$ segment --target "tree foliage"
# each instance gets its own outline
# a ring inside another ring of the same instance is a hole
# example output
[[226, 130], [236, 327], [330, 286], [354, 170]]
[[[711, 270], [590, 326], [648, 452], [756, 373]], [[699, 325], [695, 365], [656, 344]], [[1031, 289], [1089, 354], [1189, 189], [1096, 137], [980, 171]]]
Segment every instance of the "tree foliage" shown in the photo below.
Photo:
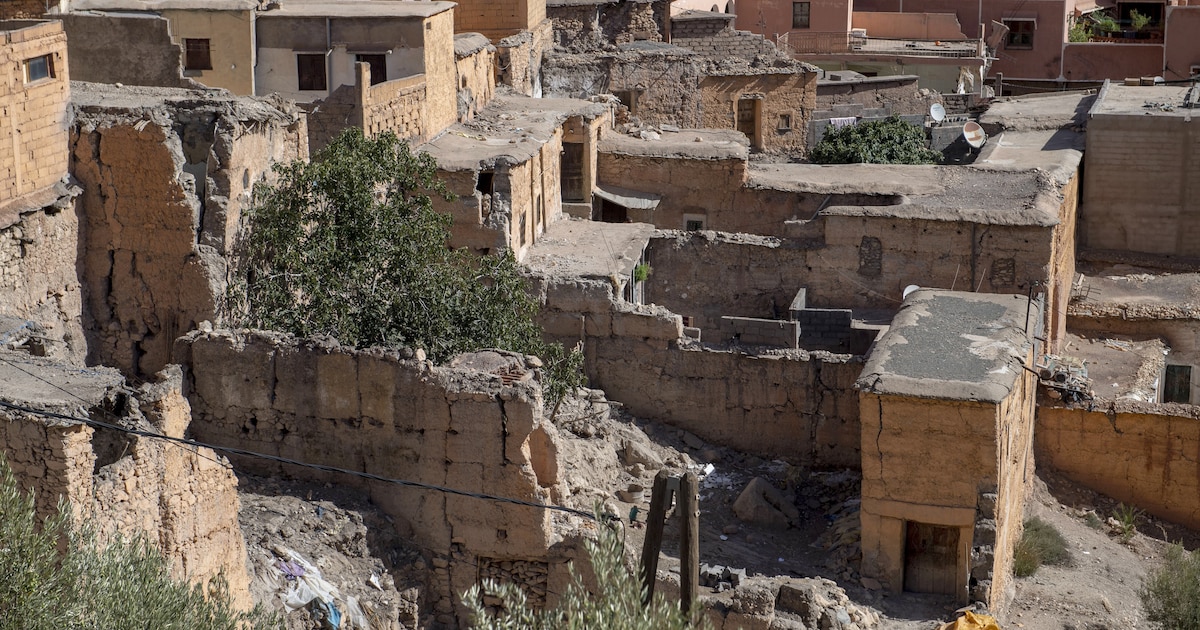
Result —
[[236, 324], [289, 332], [301, 336], [330, 335], [344, 343], [359, 346], [406, 344], [423, 349], [433, 361], [442, 362], [460, 353], [485, 348], [498, 348], [543, 356], [548, 382], [547, 399], [555, 402], [581, 381], [581, 356], [544, 343], [534, 317], [538, 308], [511, 253], [481, 257], [447, 247], [451, 217], [435, 212], [430, 194], [450, 195], [436, 176], [436, 164], [428, 154], [413, 154], [407, 143], [388, 133], [366, 139], [358, 128], [350, 128], [309, 162], [299, 161], [277, 167], [278, 183], [257, 186], [241, 251], [239, 279], [231, 284], [230, 305]]
[[932, 164], [938, 162], [941, 157], [939, 153], [928, 148], [924, 130], [895, 116], [881, 120], [864, 122], [836, 129], [829, 128], [810, 156], [812, 163], [825, 164], [872, 163], [879, 164]]
[[[695, 623], [679, 608], [678, 603], [657, 595], [649, 607], [642, 604], [643, 590], [639, 578], [625, 566], [624, 543], [615, 526], [601, 526], [597, 540], [586, 540], [585, 545], [596, 580], [596, 588], [593, 592], [587, 588], [582, 577], [575, 567], [571, 567], [572, 580], [555, 607], [540, 611], [532, 608], [521, 588], [512, 583], [489, 580], [468, 590], [462, 597], [471, 614], [471, 627], [481, 630], [592, 630], [600, 628], [608, 630], [681, 630], [697, 627], [708, 629], [707, 622]], [[490, 611], [485, 599], [498, 603]]]
[[66, 505], [60, 504], [58, 511], [39, 525], [32, 495], [21, 491], [4, 457], [0, 455], [0, 630], [100, 630], [112, 628], [151, 628], [167, 630], [245, 630], [283, 627], [281, 620], [259, 608], [249, 612], [236, 611], [231, 607], [227, 585], [223, 579], [214, 579], [207, 590], [198, 585], [191, 586], [171, 579], [167, 562], [144, 537], [118, 538], [101, 548], [93, 530], [73, 524]]
[[1180, 545], [1173, 545], [1168, 550], [1163, 564], [1147, 574], [1139, 590], [1139, 595], [1143, 609], [1151, 622], [1163, 630], [1194, 630], [1200, 627], [1200, 555], [1184, 550]]

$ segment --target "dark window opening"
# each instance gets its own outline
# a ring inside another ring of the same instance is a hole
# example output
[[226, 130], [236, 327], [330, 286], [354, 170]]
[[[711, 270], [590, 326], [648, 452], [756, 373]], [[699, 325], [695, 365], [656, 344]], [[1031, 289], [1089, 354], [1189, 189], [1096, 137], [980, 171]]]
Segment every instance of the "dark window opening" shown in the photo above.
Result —
[[625, 223], [629, 222], [628, 211], [626, 207], [602, 199], [600, 207], [600, 220], [604, 222], [615, 223]]
[[370, 85], [375, 85], [387, 81], [386, 62], [386, 54], [355, 54], [356, 62], [369, 64], [370, 70]]
[[810, 28], [810, 18], [811, 2], [793, 2], [792, 28], [797, 29], [805, 29]]
[[208, 70], [212, 69], [209, 39], [185, 39], [185, 70]]
[[52, 55], [48, 54], [26, 60], [24, 63], [25, 69], [25, 79], [27, 83], [55, 77]]
[[1166, 365], [1162, 402], [1191, 404], [1191, 377], [1192, 367], [1184, 365]]
[[302, 91], [325, 91], [327, 87], [325, 54], [297, 54], [298, 89]]
[[525, 213], [520, 216], [519, 227], [519, 243], [522, 248], [527, 244], [527, 218]]
[[1004, 25], [1010, 29], [1006, 37], [1006, 49], [1028, 50], [1033, 48], [1033, 40], [1036, 23], [1031, 20], [1003, 20]]
[[685, 231], [700, 231], [704, 229], [704, 220], [694, 220], [690, 219], [685, 221]]
[[631, 115], [637, 115], [637, 101], [641, 91], [635, 90], [624, 90], [622, 91], [614, 91], [613, 93], [623, 105], [629, 109]]
[[477, 191], [484, 195], [489, 195], [493, 194], [494, 188], [493, 189], [494, 172], [490, 171], [483, 171], [478, 174], [476, 186]]

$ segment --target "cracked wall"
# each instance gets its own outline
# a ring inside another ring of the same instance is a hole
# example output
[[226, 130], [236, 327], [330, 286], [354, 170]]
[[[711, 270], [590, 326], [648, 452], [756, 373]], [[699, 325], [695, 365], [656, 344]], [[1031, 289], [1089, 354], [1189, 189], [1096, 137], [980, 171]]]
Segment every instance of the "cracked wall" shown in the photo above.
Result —
[[[540, 386], [531, 378], [503, 381], [495, 370], [508, 367], [533, 378], [524, 356], [486, 351], [452, 361], [449, 367], [435, 367], [418, 351], [375, 348], [358, 350], [271, 333], [192, 333], [176, 342], [175, 359], [186, 367], [186, 390], [197, 420], [191, 428], [197, 439], [306, 462], [540, 503], [548, 501], [557, 480], [556, 428], [543, 417]], [[270, 476], [285, 476], [364, 487], [382, 510], [395, 520], [400, 535], [410, 536], [447, 569], [445, 583], [433, 585], [439, 613], [450, 614], [459, 594], [476, 583], [478, 559], [546, 559], [555, 537], [549, 511], [384, 483], [251, 458], [234, 457], [237, 469]], [[552, 579], [565, 580], [565, 571], [556, 571]]]
[[[251, 606], [244, 543], [238, 521], [237, 479], [224, 461], [209, 449], [195, 449], [83, 425], [51, 421], [37, 414], [7, 410], [0, 412], [0, 452], [4, 453], [20, 485], [34, 490], [39, 517], [52, 515], [60, 498], [69, 500], [75, 518], [94, 526], [103, 541], [118, 533], [127, 536], [143, 532], [169, 562], [172, 577], [202, 584], [222, 573], [228, 581], [234, 604], [242, 609]], [[67, 392], [72, 396], [51, 403], [16, 400], [18, 404], [66, 415], [78, 415], [83, 407], [97, 421], [183, 438], [191, 419], [189, 407], [180, 390], [181, 374], [177, 367], [160, 373], [155, 381], [132, 391], [115, 370], [104, 368], [77, 369], [11, 353], [4, 359], [66, 388], [51, 392], [55, 397]], [[79, 381], [90, 380], [92, 393], [75, 398]], [[12, 383], [12, 371], [7, 369], [0, 379]], [[36, 387], [20, 389], [25, 397]]]
[[1049, 468], [1086, 487], [1147, 511], [1155, 516], [1193, 528], [1200, 527], [1200, 509], [1195, 499], [1200, 491], [1200, 414], [1196, 405], [1156, 404], [1121, 401], [1096, 410], [1040, 405], [1037, 412], [1036, 449], [1039, 465]]
[[307, 141], [303, 122], [266, 100], [163, 100], [191, 93], [161, 90], [142, 103], [123, 103], [119, 98], [76, 106], [77, 125], [72, 134], [73, 171], [85, 190], [79, 203], [83, 238], [80, 266], [86, 302], [85, 325], [89, 336], [89, 362], [116, 366], [128, 374], [150, 375], [168, 363], [173, 340], [205, 320], [220, 320], [220, 306], [227, 284], [227, 257], [233, 255], [243, 208], [250, 204], [253, 185], [270, 177], [273, 164], [307, 156]]

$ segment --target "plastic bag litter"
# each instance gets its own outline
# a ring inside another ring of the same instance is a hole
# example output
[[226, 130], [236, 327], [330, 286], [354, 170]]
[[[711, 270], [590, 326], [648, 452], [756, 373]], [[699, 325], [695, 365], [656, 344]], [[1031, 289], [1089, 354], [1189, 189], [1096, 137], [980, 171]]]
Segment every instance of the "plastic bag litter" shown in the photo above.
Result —
[[938, 630], [1001, 630], [998, 623], [995, 618], [987, 615], [976, 614], [967, 610], [963, 616], [952, 622], [942, 625]]
[[[271, 565], [278, 575], [286, 579], [286, 589], [282, 596], [285, 609], [289, 612], [307, 607], [313, 604], [322, 612], [328, 627], [335, 629], [342, 628], [343, 616], [348, 623], [343, 627], [353, 630], [369, 630], [369, 624], [366, 616], [355, 597], [346, 597], [343, 601], [339, 589], [323, 578], [319, 569], [297, 553], [289, 549], [278, 547], [272, 550], [286, 561], [281, 565], [287, 567], [287, 571], [281, 570], [279, 565]], [[342, 602], [340, 608], [335, 602]]]

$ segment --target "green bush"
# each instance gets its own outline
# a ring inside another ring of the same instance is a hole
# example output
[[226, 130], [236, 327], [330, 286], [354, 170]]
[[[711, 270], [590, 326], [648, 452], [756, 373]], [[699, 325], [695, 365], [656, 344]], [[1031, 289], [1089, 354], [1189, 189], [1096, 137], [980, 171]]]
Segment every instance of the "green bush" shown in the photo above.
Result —
[[227, 585], [221, 577], [213, 580], [207, 589], [171, 580], [167, 563], [146, 538], [118, 539], [101, 548], [93, 530], [72, 524], [68, 506], [60, 505], [57, 513], [39, 525], [32, 495], [21, 492], [4, 457], [0, 455], [0, 630], [86, 630], [120, 628], [150, 628], [166, 630], [245, 630], [283, 627], [281, 620], [257, 607], [251, 612], [238, 612], [231, 607]]
[[451, 217], [434, 212], [430, 193], [450, 197], [429, 154], [414, 154], [406, 143], [389, 132], [367, 139], [358, 128], [350, 128], [309, 162], [298, 161], [276, 167], [278, 184], [257, 186], [244, 237], [238, 247], [239, 263], [227, 298], [227, 310], [235, 325], [289, 332], [301, 336], [329, 335], [346, 344], [358, 346], [408, 344], [422, 349], [437, 363], [464, 352], [496, 347], [543, 357], [547, 377], [547, 399], [555, 404], [582, 381], [582, 355], [545, 343], [533, 318], [538, 308], [511, 252], [485, 257], [447, 248]]
[[1139, 595], [1144, 612], [1150, 621], [1162, 630], [1194, 630], [1200, 627], [1200, 556], [1188, 552], [1178, 545], [1172, 545], [1167, 551], [1164, 563], [1158, 568], [1150, 571], [1144, 579], [1139, 590]]
[[[514, 584], [485, 580], [482, 586], [475, 586], [463, 595], [464, 603], [471, 613], [471, 627], [481, 630], [681, 630], [696, 627], [708, 629], [707, 620], [694, 622], [680, 610], [678, 603], [657, 595], [649, 607], [642, 605], [643, 590], [639, 578], [625, 567], [623, 538], [617, 531], [618, 527], [601, 526], [597, 540], [588, 540], [585, 544], [596, 579], [597, 587], [594, 593], [586, 587], [580, 574], [571, 567], [572, 580], [555, 608], [539, 611], [530, 606], [523, 591]], [[494, 603], [490, 612], [485, 600]]]
[[1020, 577], [1026, 577], [1034, 574], [1041, 565], [1066, 565], [1069, 561], [1069, 554], [1066, 541], [1058, 530], [1048, 523], [1037, 517], [1032, 517], [1025, 522], [1023, 533], [1014, 550], [1014, 573]]
[[836, 129], [829, 128], [810, 156], [811, 162], [821, 164], [872, 163], [881, 164], [936, 164], [941, 157], [939, 153], [928, 148], [924, 130], [920, 127], [908, 123], [895, 116], [881, 120], [865, 122]]

